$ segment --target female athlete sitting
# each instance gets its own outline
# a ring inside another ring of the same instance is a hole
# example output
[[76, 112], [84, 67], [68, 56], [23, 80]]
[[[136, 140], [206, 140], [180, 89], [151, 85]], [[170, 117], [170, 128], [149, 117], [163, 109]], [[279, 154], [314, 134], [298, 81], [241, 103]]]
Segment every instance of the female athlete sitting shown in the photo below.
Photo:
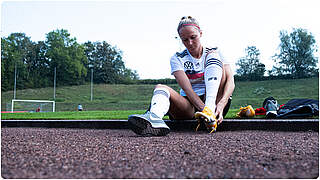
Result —
[[179, 23], [177, 30], [180, 37], [186, 49], [183, 51], [172, 56], [170, 61], [171, 67], [171, 71], [180, 87], [181, 87], [180, 94], [168, 86], [159, 84], [155, 86], [151, 103], [150, 108], [145, 114], [139, 115], [131, 115], [127, 118], [131, 128], [136, 134], [143, 135], [150, 135], [161, 136], [169, 133], [170, 129], [162, 119], [167, 113], [171, 119], [178, 120], [193, 119], [197, 119], [200, 125], [201, 120], [204, 120], [208, 130], [212, 132], [216, 130], [217, 124], [221, 123], [230, 106], [231, 100], [231, 96], [235, 86], [230, 63], [225, 60], [218, 49], [201, 45], [200, 39], [202, 36], [202, 32], [196, 19], [189, 16], [183, 17]]

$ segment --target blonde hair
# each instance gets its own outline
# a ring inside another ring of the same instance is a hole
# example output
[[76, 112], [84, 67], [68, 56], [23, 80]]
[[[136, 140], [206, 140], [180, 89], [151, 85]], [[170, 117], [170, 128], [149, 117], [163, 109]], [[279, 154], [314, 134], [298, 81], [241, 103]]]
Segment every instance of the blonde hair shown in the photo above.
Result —
[[179, 35], [179, 33], [180, 29], [185, 26], [193, 26], [197, 28], [199, 32], [201, 31], [199, 25], [198, 21], [194, 18], [190, 16], [186, 16], [182, 17], [180, 21], [177, 29]]

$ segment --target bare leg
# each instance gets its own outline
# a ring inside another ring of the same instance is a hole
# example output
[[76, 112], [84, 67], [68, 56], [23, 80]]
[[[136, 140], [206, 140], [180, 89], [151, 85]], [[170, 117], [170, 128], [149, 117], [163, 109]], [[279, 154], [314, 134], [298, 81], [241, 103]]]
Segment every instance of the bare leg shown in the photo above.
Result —
[[170, 104], [169, 113], [175, 120], [192, 119], [194, 116], [194, 111], [195, 111], [194, 107], [187, 99], [180, 95], [180, 94], [170, 87], [165, 85], [158, 84], [155, 88], [160, 88], [160, 87], [168, 89], [170, 93]]

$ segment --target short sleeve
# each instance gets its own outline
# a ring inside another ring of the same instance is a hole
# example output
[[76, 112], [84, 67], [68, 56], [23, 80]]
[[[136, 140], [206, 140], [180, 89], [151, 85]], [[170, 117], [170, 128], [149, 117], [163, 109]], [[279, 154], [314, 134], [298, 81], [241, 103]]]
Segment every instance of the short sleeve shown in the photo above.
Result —
[[176, 55], [172, 56], [170, 60], [171, 70], [171, 74], [172, 76], [174, 72], [180, 70], [184, 70], [182, 63], [180, 61]]
[[216, 65], [221, 66], [219, 67], [223, 68], [223, 61], [220, 56], [220, 54], [216, 51], [211, 51], [213, 52], [209, 52], [206, 57], [205, 62], [205, 67], [206, 67], [213, 64]]
[[220, 55], [221, 60], [223, 63], [224, 64], [228, 64], [232, 65], [233, 63], [230, 58], [229, 58], [226, 56], [225, 55], [221, 50], [220, 48], [218, 51], [219, 57]]

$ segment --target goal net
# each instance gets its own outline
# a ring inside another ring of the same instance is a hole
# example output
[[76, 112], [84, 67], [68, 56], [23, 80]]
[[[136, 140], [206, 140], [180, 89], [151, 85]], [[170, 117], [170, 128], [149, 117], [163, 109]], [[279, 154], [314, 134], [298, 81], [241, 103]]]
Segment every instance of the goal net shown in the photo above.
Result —
[[30, 112], [55, 112], [55, 101], [37, 100], [23, 100], [13, 99], [11, 103], [11, 112], [21, 111]]

